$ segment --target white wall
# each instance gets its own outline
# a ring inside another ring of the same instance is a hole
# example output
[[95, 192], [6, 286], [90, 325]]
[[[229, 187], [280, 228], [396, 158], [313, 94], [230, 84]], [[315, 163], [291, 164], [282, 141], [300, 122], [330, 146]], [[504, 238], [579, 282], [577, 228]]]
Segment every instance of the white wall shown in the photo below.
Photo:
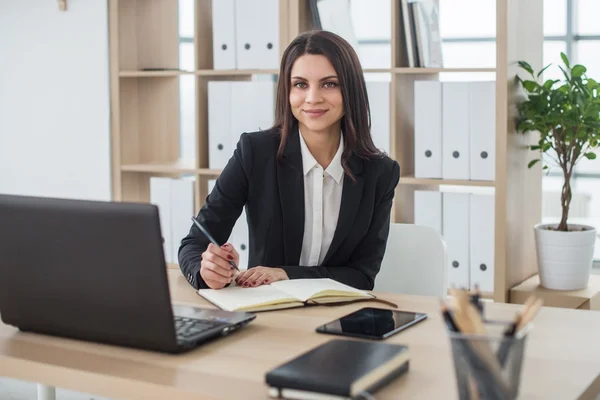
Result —
[[0, 0], [0, 193], [109, 200], [111, 196], [110, 177], [110, 129], [107, 0], [69, 0], [67, 12], [59, 12], [57, 0]]

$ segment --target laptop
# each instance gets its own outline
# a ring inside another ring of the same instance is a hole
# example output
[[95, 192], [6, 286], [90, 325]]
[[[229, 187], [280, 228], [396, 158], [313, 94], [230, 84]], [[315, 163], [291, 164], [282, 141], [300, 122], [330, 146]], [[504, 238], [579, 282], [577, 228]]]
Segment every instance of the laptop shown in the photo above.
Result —
[[173, 305], [171, 301], [157, 205], [149, 204], [65, 199], [10, 195], [0, 195], [0, 317], [5, 324], [12, 325], [21, 330], [76, 339], [171, 353], [183, 352], [245, 326], [255, 318], [255, 314]]

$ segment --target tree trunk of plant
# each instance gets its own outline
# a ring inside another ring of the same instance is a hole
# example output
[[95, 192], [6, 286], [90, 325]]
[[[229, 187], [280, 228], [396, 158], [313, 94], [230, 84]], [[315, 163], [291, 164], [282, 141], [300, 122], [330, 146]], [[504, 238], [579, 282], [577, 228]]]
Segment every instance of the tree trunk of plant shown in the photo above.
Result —
[[561, 220], [557, 228], [558, 231], [568, 231], [568, 227], [567, 222], [570, 205], [572, 197], [571, 185], [570, 184], [571, 172], [563, 169], [564, 177], [564, 184], [562, 190], [561, 197], [562, 215]]

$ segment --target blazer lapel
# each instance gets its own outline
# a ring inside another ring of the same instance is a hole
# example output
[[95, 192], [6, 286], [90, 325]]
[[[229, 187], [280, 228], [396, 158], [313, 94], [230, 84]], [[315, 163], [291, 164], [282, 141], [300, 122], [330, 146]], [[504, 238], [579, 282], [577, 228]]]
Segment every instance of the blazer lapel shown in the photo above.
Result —
[[302, 158], [299, 138], [297, 129], [292, 128], [289, 133], [285, 149], [283, 155], [283, 163], [277, 163], [277, 175], [279, 195], [281, 204], [283, 223], [283, 238], [284, 252], [286, 265], [299, 265], [303, 239], [305, 214], [304, 205], [304, 183], [302, 169]]
[[326, 265], [330, 258], [335, 252], [346, 237], [352, 227], [357, 212], [358, 212], [362, 198], [364, 179], [361, 175], [362, 173], [362, 160], [354, 155], [349, 158], [348, 164], [356, 180], [354, 183], [348, 175], [344, 174], [344, 184], [342, 192], [342, 197], [338, 221], [331, 244], [323, 261], [322, 265]]

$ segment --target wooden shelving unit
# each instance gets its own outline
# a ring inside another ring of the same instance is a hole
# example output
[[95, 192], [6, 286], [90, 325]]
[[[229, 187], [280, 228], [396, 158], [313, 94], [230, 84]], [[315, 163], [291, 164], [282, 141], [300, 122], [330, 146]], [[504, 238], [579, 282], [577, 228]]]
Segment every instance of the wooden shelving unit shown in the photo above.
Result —
[[[536, 139], [514, 134], [513, 112], [515, 100], [514, 77], [518, 73], [516, 60], [526, 59], [537, 68], [542, 64], [542, 0], [530, 0], [523, 2], [496, 0], [496, 66], [492, 68], [408, 68], [402, 49], [403, 41], [398, 1], [390, 1], [392, 68], [364, 69], [365, 73], [389, 74], [391, 83], [390, 156], [400, 162], [402, 177], [397, 189], [392, 215], [394, 222], [413, 222], [413, 199], [415, 190], [439, 190], [440, 185], [448, 185], [493, 188], [495, 195], [495, 290], [485, 295], [497, 301], [506, 301], [509, 289], [535, 273], [536, 267], [532, 225], [541, 219], [541, 169], [526, 167], [530, 156], [525, 144]], [[196, 175], [196, 208], [201, 207], [207, 194], [207, 181], [218, 177], [221, 171], [208, 169], [208, 82], [212, 80], [248, 80], [257, 75], [278, 75], [278, 69], [258, 70], [214, 70], [212, 59], [212, 33], [211, 0], [195, 0], [194, 71], [179, 70], [178, 0], [109, 0], [112, 138], [113, 198], [117, 201], [149, 201], [149, 178], [158, 175], [175, 176]], [[488, 182], [414, 178], [413, 86], [416, 80], [440, 80], [440, 73], [496, 73], [496, 180]], [[195, 160], [181, 162], [179, 79], [191, 75], [196, 87]], [[280, 54], [297, 34], [311, 28], [307, 0], [279, 0]], [[526, 22], [518, 15], [529, 15]]]

